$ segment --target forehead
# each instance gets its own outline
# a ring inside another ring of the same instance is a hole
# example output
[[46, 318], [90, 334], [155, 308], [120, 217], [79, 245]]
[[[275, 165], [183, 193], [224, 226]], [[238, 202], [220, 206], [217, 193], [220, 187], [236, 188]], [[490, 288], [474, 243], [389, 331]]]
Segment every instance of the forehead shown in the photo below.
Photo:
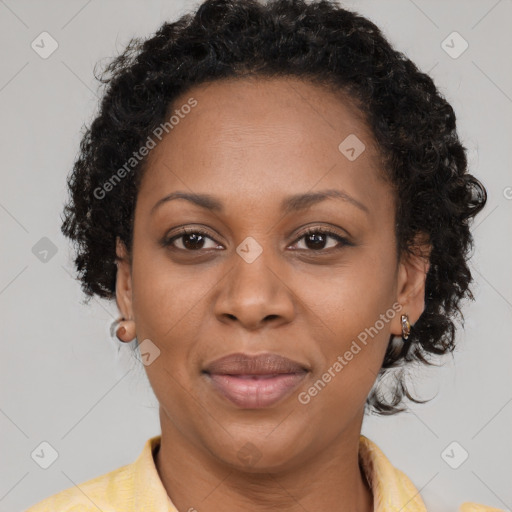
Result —
[[341, 93], [337, 94], [322, 86], [295, 78], [256, 78], [217, 81], [193, 87], [174, 101], [168, 117], [174, 115], [172, 127], [168, 126], [161, 139], [148, 156], [147, 168], [139, 192], [143, 200], [156, 200], [164, 194], [177, 190], [187, 190], [194, 193], [207, 193], [231, 200], [243, 197], [259, 201], [285, 194], [301, 193], [318, 188], [347, 188], [363, 201], [373, 201], [376, 186], [382, 188], [380, 155], [375, 147], [373, 138], [360, 112], [349, 97]]

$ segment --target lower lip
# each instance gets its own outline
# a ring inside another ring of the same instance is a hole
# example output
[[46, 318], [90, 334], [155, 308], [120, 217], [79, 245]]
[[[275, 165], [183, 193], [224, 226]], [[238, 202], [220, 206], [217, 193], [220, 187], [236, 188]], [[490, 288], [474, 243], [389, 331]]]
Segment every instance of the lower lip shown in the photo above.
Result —
[[281, 374], [270, 376], [265, 375], [253, 376], [243, 376], [212, 374], [206, 374], [216, 390], [236, 405], [242, 408], [246, 408], [257, 409], [271, 406], [289, 394], [304, 378], [307, 372], [287, 374]]

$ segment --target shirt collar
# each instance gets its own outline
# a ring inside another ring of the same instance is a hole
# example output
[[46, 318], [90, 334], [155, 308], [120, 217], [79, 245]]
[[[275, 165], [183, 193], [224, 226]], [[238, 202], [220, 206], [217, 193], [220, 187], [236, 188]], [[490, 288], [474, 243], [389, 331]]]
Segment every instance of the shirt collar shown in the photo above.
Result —
[[363, 435], [360, 435], [359, 450], [359, 460], [371, 487], [374, 500], [374, 512], [428, 512], [419, 492], [408, 477], [400, 470], [394, 467], [379, 447], [372, 441]]
[[[378, 446], [364, 435], [360, 435], [359, 446], [359, 461], [372, 490], [374, 502], [374, 512], [427, 512], [419, 492], [403, 472], [394, 467]], [[153, 455], [160, 443], [161, 435], [157, 435], [147, 440], [141, 453], [133, 464], [134, 510], [166, 510], [170, 512], [179, 512], [168, 496], [155, 465]]]
[[147, 440], [141, 453], [133, 464], [134, 511], [139, 511], [144, 510], [151, 511], [153, 510], [158, 511], [179, 512], [170, 499], [162, 482], [158, 473], [154, 460], [153, 454], [160, 445], [161, 435], [157, 435]]

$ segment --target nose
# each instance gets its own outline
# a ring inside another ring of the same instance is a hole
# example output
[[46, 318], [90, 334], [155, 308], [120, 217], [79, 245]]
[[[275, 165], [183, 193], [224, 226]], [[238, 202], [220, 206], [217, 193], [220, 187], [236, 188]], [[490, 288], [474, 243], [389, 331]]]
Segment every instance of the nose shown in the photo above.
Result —
[[270, 258], [270, 249], [263, 251], [254, 261], [246, 260], [237, 253], [233, 255], [233, 268], [227, 275], [219, 294], [216, 298], [214, 308], [215, 314], [218, 320], [224, 323], [238, 323], [245, 329], [251, 331], [261, 329], [270, 324], [275, 327], [292, 321], [295, 311], [295, 305], [294, 294], [287, 280], [287, 275], [283, 265], [277, 264], [275, 259]]

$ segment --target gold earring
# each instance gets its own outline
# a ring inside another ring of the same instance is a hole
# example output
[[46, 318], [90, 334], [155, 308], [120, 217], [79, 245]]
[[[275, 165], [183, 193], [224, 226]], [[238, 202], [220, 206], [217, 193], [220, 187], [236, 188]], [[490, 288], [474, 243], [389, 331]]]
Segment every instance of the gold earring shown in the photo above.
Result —
[[120, 341], [124, 341], [124, 340], [120, 338], [126, 334], [126, 329], [124, 326], [120, 326], [116, 331], [116, 335], [119, 340]]
[[[111, 329], [111, 334], [115, 330], [116, 338], [121, 342], [127, 343], [135, 338], [134, 327], [134, 323], [131, 319], [127, 320], [124, 317], [119, 319], [114, 322]], [[116, 325], [122, 322], [126, 325], [120, 325], [116, 330]]]
[[402, 333], [402, 337], [405, 341], [406, 340], [408, 339], [411, 331], [411, 325], [409, 321], [408, 316], [407, 314], [402, 314], [401, 317]]

